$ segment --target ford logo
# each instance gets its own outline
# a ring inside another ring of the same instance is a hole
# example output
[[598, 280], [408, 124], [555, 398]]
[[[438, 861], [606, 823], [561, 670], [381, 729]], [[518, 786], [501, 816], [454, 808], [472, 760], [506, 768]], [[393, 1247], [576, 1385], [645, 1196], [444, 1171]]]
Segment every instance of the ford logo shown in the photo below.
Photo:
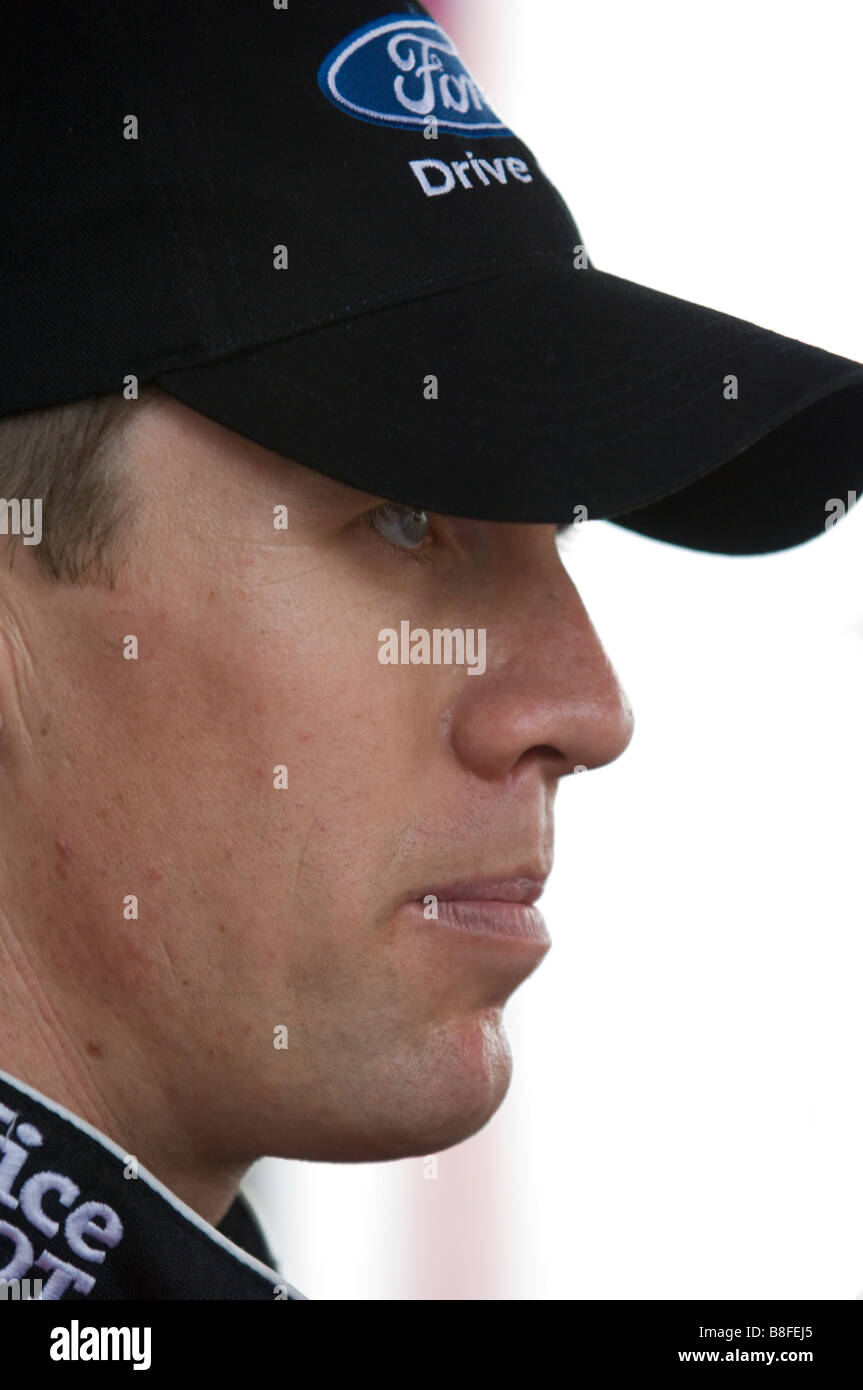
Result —
[[494, 113], [480, 88], [464, 66], [451, 40], [433, 20], [409, 14], [387, 16], [355, 31], [327, 55], [318, 72], [318, 84], [327, 98], [349, 115], [366, 122], [409, 129], [433, 128], [433, 121], [440, 132], [478, 136], [512, 134]]

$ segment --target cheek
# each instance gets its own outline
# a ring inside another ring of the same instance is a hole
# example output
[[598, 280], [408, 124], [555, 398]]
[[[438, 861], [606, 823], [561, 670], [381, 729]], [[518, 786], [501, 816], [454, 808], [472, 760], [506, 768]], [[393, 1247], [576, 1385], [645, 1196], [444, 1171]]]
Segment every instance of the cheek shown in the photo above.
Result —
[[[205, 647], [189, 675], [185, 704], [176, 706], [165, 744], [175, 782], [174, 794], [183, 811], [177, 834], [195, 839], [192, 852], [204, 869], [198, 891], [205, 892], [208, 875], [219, 884], [218, 898], [238, 921], [268, 895], [276, 919], [316, 919], [320, 931], [335, 931], [339, 920], [368, 921], [385, 899], [394, 853], [433, 759], [437, 725], [432, 709], [436, 671], [383, 668], [378, 661], [377, 620], [370, 619], [337, 626], [331, 622], [310, 623], [303, 641], [270, 628], [234, 643], [234, 660], [226, 660], [227, 646]], [[258, 920], [266, 942], [265, 910]]]

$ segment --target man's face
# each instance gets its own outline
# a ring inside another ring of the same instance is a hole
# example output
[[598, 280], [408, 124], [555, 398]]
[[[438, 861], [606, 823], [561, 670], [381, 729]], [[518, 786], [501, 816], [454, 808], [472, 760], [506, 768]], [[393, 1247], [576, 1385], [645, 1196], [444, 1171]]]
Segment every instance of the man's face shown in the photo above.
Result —
[[[449, 882], [546, 876], [552, 861], [552, 804], [559, 777], [615, 759], [632, 737], [632, 712], [560, 559], [553, 526], [488, 523], [436, 516], [419, 551], [397, 550], [368, 521], [385, 500], [346, 487], [245, 441], [168, 398], [141, 410], [128, 446], [137, 521], [114, 591], [43, 584], [19, 551], [7, 611], [20, 705], [7, 795], [17, 806], [19, 901], [44, 928], [39, 940], [78, 1015], [89, 1066], [109, 1093], [112, 1063], [163, 1093], [193, 1144], [215, 1160], [271, 1155], [327, 1160], [379, 1159], [438, 1151], [475, 1133], [500, 1105], [512, 1064], [501, 1015], [505, 1002], [541, 959], [547, 946], [467, 933], [425, 916], [416, 903]], [[379, 633], [404, 621], [416, 628], [486, 629], [486, 670], [471, 676], [464, 665], [381, 665]], [[138, 919], [123, 916], [127, 894], [138, 897]], [[288, 507], [288, 530], [273, 528], [278, 506]], [[137, 661], [123, 658], [129, 636], [137, 639]], [[287, 1029], [288, 1048], [273, 1046], [279, 1027]]]

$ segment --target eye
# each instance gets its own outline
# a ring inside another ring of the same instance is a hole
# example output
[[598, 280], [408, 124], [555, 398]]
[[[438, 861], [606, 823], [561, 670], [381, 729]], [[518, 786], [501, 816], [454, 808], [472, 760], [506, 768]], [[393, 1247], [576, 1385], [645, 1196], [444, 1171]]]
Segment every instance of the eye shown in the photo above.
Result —
[[387, 503], [367, 515], [368, 524], [396, 549], [410, 551], [415, 551], [419, 549], [429, 532], [431, 524], [431, 517], [426, 511], [400, 504]]

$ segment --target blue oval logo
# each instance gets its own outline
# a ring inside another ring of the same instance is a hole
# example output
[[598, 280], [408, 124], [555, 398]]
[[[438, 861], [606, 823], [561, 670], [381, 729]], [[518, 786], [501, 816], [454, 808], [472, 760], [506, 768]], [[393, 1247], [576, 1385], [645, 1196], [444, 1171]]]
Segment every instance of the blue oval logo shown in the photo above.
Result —
[[355, 31], [327, 55], [318, 72], [318, 85], [330, 101], [352, 117], [371, 123], [411, 129], [429, 128], [434, 120], [440, 132], [478, 137], [513, 134], [493, 112], [480, 87], [467, 71], [452, 41], [435, 21], [412, 14], [396, 14], [374, 21]]

